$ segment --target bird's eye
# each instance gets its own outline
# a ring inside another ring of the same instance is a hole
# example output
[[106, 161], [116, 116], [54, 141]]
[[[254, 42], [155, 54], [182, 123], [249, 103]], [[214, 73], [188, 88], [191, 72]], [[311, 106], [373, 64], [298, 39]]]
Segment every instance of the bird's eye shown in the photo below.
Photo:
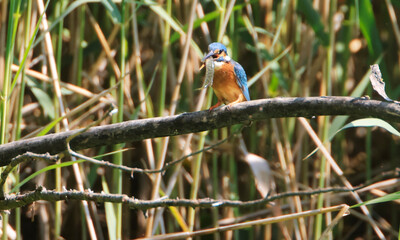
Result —
[[219, 50], [219, 54], [220, 54], [224, 51], [222, 50], [223, 49]]

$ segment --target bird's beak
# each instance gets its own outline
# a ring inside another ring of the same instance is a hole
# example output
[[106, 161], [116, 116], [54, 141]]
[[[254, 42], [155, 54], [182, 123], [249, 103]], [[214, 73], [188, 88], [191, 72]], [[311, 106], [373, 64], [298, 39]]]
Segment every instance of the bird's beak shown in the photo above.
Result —
[[215, 56], [215, 52], [213, 51], [211, 51], [207, 54], [206, 55], [202, 60], [203, 64], [207, 58], [208, 60], [208, 58], [213, 56], [214, 54]]
[[204, 68], [206, 59], [210, 58], [211, 57], [216, 54], [214, 53], [216, 52], [211, 51], [207, 54], [205, 55], [207, 56], [203, 57], [202, 61], [201, 59], [202, 64], [203, 65], [201, 65], [199, 70], [203, 69]]

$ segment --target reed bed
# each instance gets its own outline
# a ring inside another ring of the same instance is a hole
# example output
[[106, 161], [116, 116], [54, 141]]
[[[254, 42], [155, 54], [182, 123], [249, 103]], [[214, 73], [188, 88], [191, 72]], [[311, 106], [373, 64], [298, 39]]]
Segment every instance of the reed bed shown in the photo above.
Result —
[[[202, 89], [205, 72], [198, 70], [209, 43], [217, 41], [225, 44], [232, 59], [241, 63], [247, 74], [251, 99], [279, 97], [341, 96], [380, 98], [369, 85], [370, 64], [379, 64], [388, 94], [392, 99], [400, 99], [400, 33], [399, 29], [400, 1], [337, 0], [327, 1], [249, 1], [220, 0], [206, 1], [137, 1], [61, 0], [57, 1], [3, 0], [0, 4], [0, 26], [1, 144], [27, 138], [86, 127], [104, 116], [112, 105], [118, 109], [118, 113], [101, 121], [98, 125], [205, 110], [217, 101], [211, 88]], [[199, 133], [147, 140], [80, 151], [84, 156], [97, 157], [121, 165], [151, 169], [159, 169], [169, 162], [211, 146], [216, 146], [186, 159], [162, 174], [128, 174], [86, 162], [63, 167], [62, 163], [79, 159], [63, 157], [55, 170], [44, 171], [15, 191], [23, 192], [39, 186], [57, 190], [70, 189], [109, 193], [123, 193], [138, 199], [156, 200], [160, 198], [193, 199], [205, 198], [248, 201], [287, 192], [309, 191], [333, 187], [348, 188], [375, 182], [377, 187], [355, 192], [318, 194], [311, 196], [293, 196], [279, 199], [268, 205], [246, 208], [210, 208], [168, 207], [142, 211], [130, 209], [124, 204], [94, 204], [86, 201], [40, 202], [2, 214], [3, 239], [110, 239], [153, 238], [164, 239], [193, 237], [199, 239], [393, 239], [399, 237], [400, 210], [397, 196], [387, 202], [349, 209], [342, 204], [352, 205], [399, 191], [399, 138], [384, 129], [381, 122], [374, 120], [369, 128], [359, 127], [337, 131], [355, 119], [344, 116], [316, 116], [309, 119], [301, 118], [273, 119]], [[7, 193], [22, 180], [47, 166], [42, 162], [33, 162], [18, 166], [3, 189]]]

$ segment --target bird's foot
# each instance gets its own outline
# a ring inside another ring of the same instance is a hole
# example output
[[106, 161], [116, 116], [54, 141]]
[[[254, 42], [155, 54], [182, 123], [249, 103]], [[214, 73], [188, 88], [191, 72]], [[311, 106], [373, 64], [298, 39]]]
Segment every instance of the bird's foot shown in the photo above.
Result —
[[232, 106], [233, 106], [238, 103], [242, 102], [241, 99], [238, 99], [237, 101], [229, 103], [227, 106], [227, 110], [230, 110]]
[[217, 108], [218, 107], [222, 104], [219, 100], [216, 105], [215, 103], [215, 105], [210, 107], [208, 111], [210, 112]]

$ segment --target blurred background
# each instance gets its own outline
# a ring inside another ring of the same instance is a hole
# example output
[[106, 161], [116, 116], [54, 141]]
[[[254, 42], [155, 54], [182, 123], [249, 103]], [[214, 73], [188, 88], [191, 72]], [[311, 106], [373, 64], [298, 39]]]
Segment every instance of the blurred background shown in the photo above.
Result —
[[[210, 88], [202, 90], [205, 72], [199, 70], [202, 58], [210, 42], [221, 42], [227, 46], [229, 55], [243, 66], [247, 74], [251, 100], [275, 97], [342, 96], [381, 98], [373, 92], [369, 83], [370, 65], [379, 63], [389, 98], [399, 99], [400, 33], [399, 26], [400, 2], [395, 0], [236, 1], [218, 0], [199, 1], [177, 0], [156, 1], [66, 0], [49, 1], [37, 0], [1, 0], [0, 5], [0, 32], [1, 144], [26, 138], [85, 127], [103, 117], [113, 104], [119, 109], [119, 113], [100, 121], [99, 126], [129, 120], [166, 116], [207, 109], [218, 101]], [[70, 166], [61, 164], [75, 160], [64, 156], [54, 171], [45, 169], [48, 164], [40, 161], [23, 164], [10, 176], [5, 189], [6, 193], [30, 191], [40, 184], [48, 189], [90, 189], [96, 192], [122, 193], [140, 199], [157, 199], [161, 197], [194, 199], [201, 198], [240, 200], [246, 201], [286, 192], [345, 186], [320, 150], [311, 155], [316, 146], [305, 126], [311, 126], [330, 153], [352, 187], [379, 180], [379, 188], [358, 192], [363, 201], [399, 191], [398, 174], [400, 149], [398, 137], [379, 127], [346, 129], [335, 134], [341, 127], [355, 119], [343, 115], [299, 120], [295, 118], [273, 119], [199, 133], [102, 147], [80, 151], [85, 155], [133, 167], [156, 169], [199, 150], [224, 142], [208, 150], [187, 158], [162, 174], [128, 174], [86, 162]], [[9, 228], [2, 238], [49, 239], [124, 239], [203, 229], [342, 204], [352, 205], [358, 203], [350, 193], [333, 193], [321, 195], [286, 198], [274, 201], [274, 205], [248, 208], [195, 209], [183, 207], [171, 207], [146, 211], [134, 210], [120, 204], [96, 204], [74, 201], [54, 203], [43, 201], [3, 214], [3, 229]], [[342, 219], [328, 235], [329, 239], [359, 239], [398, 238], [400, 209], [398, 200], [369, 206], [375, 225], [368, 221], [360, 208], [351, 209], [349, 216]], [[325, 214], [267, 225], [207, 235], [200, 239], [318, 239], [337, 214]], [[40, 174], [20, 187], [11, 191], [19, 182], [40, 170]]]

